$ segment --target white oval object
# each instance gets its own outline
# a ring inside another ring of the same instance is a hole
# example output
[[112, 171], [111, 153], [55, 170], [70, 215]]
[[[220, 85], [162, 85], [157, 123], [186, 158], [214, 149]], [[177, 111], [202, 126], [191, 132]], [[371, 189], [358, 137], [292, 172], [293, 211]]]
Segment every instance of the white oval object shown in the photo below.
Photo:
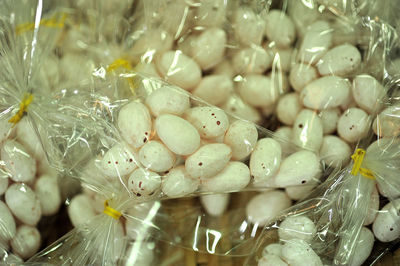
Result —
[[250, 121], [254, 123], [259, 123], [261, 119], [261, 116], [257, 109], [256, 109], [248, 104], [242, 100], [240, 96], [236, 94], [232, 94], [221, 108], [227, 112], [231, 113], [243, 119]]
[[352, 259], [349, 265], [352, 266], [361, 266], [369, 256], [371, 254], [374, 244], [375, 239], [373, 234], [368, 228], [364, 227], [363, 227], [360, 232], [355, 246], [354, 249], [354, 254], [357, 254], [353, 256], [352, 255]]
[[286, 72], [289, 72], [291, 68], [294, 63], [293, 50], [292, 48], [287, 48], [277, 47], [276, 43], [274, 42], [268, 42], [263, 45], [263, 46], [272, 59], [272, 68], [275, 69]]
[[211, 195], [206, 195], [200, 196], [200, 201], [203, 207], [209, 215], [214, 216], [219, 216], [223, 214], [226, 210], [228, 206], [230, 197], [230, 194], [209, 194]]
[[221, 143], [214, 143], [210, 144], [206, 144], [201, 147], [194, 153], [188, 157], [185, 162], [185, 168], [190, 177], [200, 179], [209, 178], [214, 176], [223, 169], [225, 168], [231, 157], [232, 153], [231, 149], [228, 145]]
[[209, 75], [204, 77], [198, 85], [193, 91], [193, 95], [197, 96], [212, 105], [216, 105], [217, 106], [225, 103], [230, 95], [233, 91], [233, 83], [229, 76], [225, 75]]
[[215, 26], [219, 26], [225, 21], [226, 17], [226, 2], [223, 0], [203, 0], [199, 6], [196, 6], [196, 14], [195, 18], [194, 23], [199, 26], [210, 27]]
[[223, 58], [225, 51], [227, 41], [227, 37], [225, 31], [219, 28], [208, 28], [195, 38], [192, 44], [191, 56], [198, 64], [203, 70], [208, 70], [220, 62]]
[[311, 109], [316, 109], [320, 110], [338, 107], [346, 102], [350, 94], [351, 85], [349, 81], [345, 79], [335, 76], [327, 76], [318, 79], [308, 84], [301, 92], [300, 97], [303, 103], [303, 105]]
[[314, 180], [307, 185], [305, 187], [304, 185], [294, 186], [290, 186], [285, 188], [285, 191], [291, 200], [297, 201], [303, 199], [310, 194], [313, 189], [318, 185], [318, 182]]
[[18, 226], [17, 232], [15, 236], [11, 241], [12, 252], [19, 256], [23, 259], [27, 259], [34, 255], [39, 249], [41, 242], [41, 238], [40, 233], [35, 227], [24, 225]]
[[311, 242], [316, 234], [317, 230], [315, 225], [313, 221], [304, 215], [298, 216], [289, 216], [283, 220], [279, 227], [278, 232], [280, 240], [284, 242], [293, 239], [301, 239], [309, 243]]
[[262, 254], [264, 256], [268, 254], [270, 254], [275, 255], [280, 257], [283, 245], [277, 243], [273, 243], [268, 245], [263, 249]]
[[293, 143], [301, 147], [307, 148], [316, 151], [320, 149], [322, 143], [323, 137], [323, 127], [321, 119], [318, 117], [317, 113], [307, 109], [303, 109], [297, 116], [293, 126], [292, 133], [292, 139]]
[[370, 123], [370, 118], [366, 112], [361, 109], [357, 108], [350, 108], [343, 113], [338, 122], [337, 131], [339, 136], [343, 139], [350, 143], [354, 143], [363, 137], [364, 137], [368, 130], [368, 127]]
[[137, 102], [132, 102], [122, 107], [118, 115], [118, 127], [120, 131], [122, 136], [127, 142], [129, 144], [136, 148], [138, 148], [142, 146], [149, 140], [151, 131], [152, 124], [150, 115], [149, 111], [145, 105], [141, 103]]
[[[45, 153], [41, 141], [31, 125], [30, 121], [27, 117], [23, 117], [18, 123], [15, 128], [16, 128], [16, 132], [17, 140], [23, 146], [27, 153], [34, 157], [35, 159], [39, 160], [45, 157]], [[5, 129], [9, 128], [10, 123], [7, 120], [7, 125], [1, 126]]]
[[284, 154], [286, 154], [291, 153], [294, 147], [293, 148], [293, 143], [291, 142], [292, 134], [292, 128], [290, 127], [282, 126], [284, 127], [280, 127], [276, 130], [274, 135], [273, 138], [279, 142], [281, 146], [282, 152]]
[[279, 256], [272, 254], [267, 254], [262, 257], [261, 258], [258, 262], [258, 266], [288, 266], [288, 264], [282, 260]]
[[68, 215], [71, 222], [74, 227], [77, 227], [84, 224], [88, 222], [94, 217], [96, 216], [96, 213], [92, 205], [92, 201], [90, 197], [88, 195], [84, 194], [80, 194], [74, 197], [73, 197], [68, 206]]
[[299, 95], [296, 93], [288, 93], [280, 98], [277, 105], [276, 109], [276, 113], [278, 118], [283, 124], [288, 125], [293, 125], [294, 122], [298, 114], [302, 108], [301, 101], [300, 103]]
[[308, 265], [319, 266], [324, 266], [321, 260], [319, 257], [309, 245], [308, 243], [303, 240], [299, 239], [291, 239], [284, 244], [282, 250], [282, 259], [290, 265], [297, 266], [304, 266]]
[[229, 121], [227, 116], [225, 112], [219, 108], [213, 107], [203, 106], [205, 107], [195, 107], [188, 110], [184, 113], [184, 118], [192, 124], [199, 132], [201, 137], [207, 139], [211, 139], [216, 138], [222, 135], [224, 135], [229, 125]]
[[295, 39], [296, 35], [294, 23], [292, 21], [289, 16], [288, 16], [283, 12], [279, 10], [271, 10], [266, 16], [266, 25], [265, 29], [266, 35], [269, 40], [274, 42], [280, 47], [287, 47], [291, 46]]
[[374, 235], [379, 241], [384, 242], [389, 242], [395, 240], [400, 237], [400, 218], [399, 214], [400, 208], [399, 209], [400, 203], [400, 198], [394, 201], [387, 204], [379, 211], [377, 216], [374, 222], [372, 227]]
[[161, 77], [172, 84], [176, 85], [186, 90], [192, 89], [200, 82], [202, 74], [199, 65], [192, 59], [185, 55], [181, 51], [170, 51], [166, 52], [160, 56], [156, 62], [157, 69]]
[[14, 237], [16, 233], [16, 224], [14, 219], [9, 209], [6, 204], [2, 201], [0, 199], [0, 225], [1, 223], [0, 230], [0, 246], [2, 241], [7, 242], [13, 238], [15, 238]]
[[150, 196], [154, 194], [161, 186], [161, 177], [157, 173], [140, 168], [138, 168], [131, 174], [128, 180], [128, 188], [132, 193], [138, 197], [145, 196]]
[[316, 21], [308, 27], [302, 40], [300, 46], [298, 54], [298, 59], [302, 62], [306, 63], [313, 64], [317, 63], [320, 59], [328, 50], [332, 44], [332, 30], [328, 22], [324, 21]]
[[57, 176], [43, 175], [36, 180], [34, 189], [36, 194], [40, 201], [42, 215], [48, 216], [53, 215], [57, 213], [61, 205], [61, 196]]
[[251, 9], [245, 8], [238, 8], [233, 16], [233, 27], [237, 38], [242, 44], [246, 45], [250, 45], [254, 44], [259, 46], [261, 43], [265, 28], [265, 23], [261, 17], [254, 13]]
[[378, 213], [379, 207], [379, 202], [380, 204], [379, 198], [379, 194], [376, 186], [374, 186], [369, 203], [367, 215], [365, 218], [364, 223], [364, 227], [373, 223]]
[[142, 165], [152, 171], [159, 172], [163, 172], [169, 170], [174, 165], [175, 161], [175, 156], [172, 152], [168, 150], [166, 146], [158, 141], [154, 140], [150, 141], [143, 146], [142, 147], [139, 152], [139, 160]]
[[191, 179], [186, 171], [184, 166], [179, 166], [170, 170], [162, 179], [162, 190], [164, 194], [171, 198], [176, 197], [181, 197], [189, 194], [197, 190], [199, 186], [200, 181], [197, 179]]
[[232, 78], [235, 76], [235, 72], [232, 65], [231, 61], [229, 59], [225, 59], [217, 65], [215, 66], [212, 72], [215, 75], [224, 75], [230, 77], [228, 78]]
[[36, 172], [36, 163], [35, 159], [31, 156], [21, 144], [13, 140], [6, 140], [3, 145], [1, 149], [1, 159], [4, 163], [5, 170], [10, 174], [9, 178], [15, 182], [30, 182], [34, 179]]
[[230, 146], [232, 150], [232, 160], [242, 160], [246, 158], [253, 150], [256, 144], [258, 138], [258, 134], [256, 126], [252, 123], [245, 121], [241, 120], [237, 120], [230, 125], [224, 137], [224, 143]]
[[246, 214], [250, 222], [255, 225], [260, 226], [264, 226], [270, 222], [281, 212], [291, 206], [291, 201], [283, 191], [274, 190], [261, 193], [254, 197], [247, 203], [246, 210]]
[[245, 48], [235, 53], [232, 58], [232, 62], [233, 68], [236, 74], [261, 74], [271, 67], [273, 57], [265, 51], [261, 46], [254, 46], [247, 48]]
[[270, 78], [262, 75], [251, 74], [246, 76], [242, 81], [238, 83], [237, 89], [239, 94], [245, 102], [249, 104], [254, 107], [267, 107], [275, 103], [279, 97], [281, 90], [280, 86], [275, 86]]
[[319, 61], [317, 65], [318, 70], [321, 75], [330, 75], [347, 76], [351, 74], [357, 70], [361, 63], [361, 54], [355, 46], [348, 44], [344, 44], [335, 47], [328, 51]]
[[187, 121], [180, 117], [173, 115], [167, 114], [163, 114], [158, 117], [155, 121], [155, 126], [157, 134], [162, 141], [168, 148], [170, 150], [178, 155], [187, 155], [191, 154], [197, 150], [200, 145], [200, 136], [196, 128]]
[[352, 89], [353, 97], [358, 106], [370, 114], [377, 111], [379, 109], [380, 101], [385, 93], [383, 86], [372, 76], [365, 74], [356, 76], [353, 80], [353, 84]]
[[8, 187], [9, 183], [8, 176], [6, 175], [1, 175], [0, 178], [0, 196], [2, 196], [4, 194]]
[[135, 157], [133, 153], [129, 148], [129, 147], [121, 143], [117, 143], [106, 152], [100, 162], [99, 168], [103, 174], [107, 176], [112, 178], [125, 176], [129, 174], [137, 168]]
[[299, 63], [291, 67], [289, 77], [289, 81], [294, 90], [298, 92], [301, 92], [306, 85], [307, 85], [318, 78], [318, 74], [316, 68], [310, 65], [306, 64]]
[[239, 191], [244, 188], [249, 184], [250, 180], [250, 172], [248, 167], [244, 163], [238, 162], [229, 162], [227, 166], [219, 173], [213, 177], [206, 179], [202, 181], [202, 187], [204, 191], [211, 192], [223, 193], [224, 192]]
[[146, 99], [146, 104], [149, 108], [152, 114], [156, 117], [162, 114], [166, 114], [181, 115], [190, 107], [190, 102], [189, 97], [186, 92], [172, 87], [164, 86], [157, 89], [152, 92]]
[[341, 166], [345, 166], [350, 159], [351, 153], [352, 151], [349, 145], [339, 137], [330, 135], [324, 137], [320, 151], [320, 157], [323, 162], [328, 166], [334, 167]]
[[162, 29], [158, 28], [154, 28], [152, 29], [148, 29], [135, 41], [130, 50], [129, 54], [131, 58], [135, 59], [134, 62], [136, 63], [140, 61], [152, 61], [156, 54], [166, 52], [172, 48], [173, 40], [172, 36], [166, 31]]
[[320, 168], [320, 163], [318, 157], [313, 152], [309, 151], [303, 150], [294, 153], [283, 160], [281, 164], [280, 168], [275, 178], [275, 184], [280, 187], [284, 187], [300, 185], [307, 185], [319, 175], [321, 171]]
[[307, 30], [307, 26], [317, 20], [321, 15], [318, 9], [318, 4], [314, 2], [309, 2], [306, 4], [301, 1], [289, 1], [287, 7], [288, 15], [290, 16], [296, 27], [297, 33], [299, 37], [302, 37]]
[[321, 119], [323, 127], [323, 132], [326, 136], [326, 134], [331, 134], [335, 132], [337, 128], [337, 124], [339, 119], [341, 115], [341, 112], [339, 108], [333, 108], [331, 109], [327, 109], [323, 110], [318, 113]]
[[11, 211], [15, 217], [25, 224], [35, 226], [41, 218], [41, 209], [40, 202], [37, 196], [33, 190], [25, 184], [19, 183], [14, 183], [8, 188], [5, 194], [5, 199], [6, 203]]
[[271, 138], [265, 138], [258, 140], [254, 150], [251, 155], [249, 164], [250, 168], [250, 171], [255, 183], [267, 181], [270, 178], [275, 175], [279, 168], [281, 161], [282, 151], [279, 142]]

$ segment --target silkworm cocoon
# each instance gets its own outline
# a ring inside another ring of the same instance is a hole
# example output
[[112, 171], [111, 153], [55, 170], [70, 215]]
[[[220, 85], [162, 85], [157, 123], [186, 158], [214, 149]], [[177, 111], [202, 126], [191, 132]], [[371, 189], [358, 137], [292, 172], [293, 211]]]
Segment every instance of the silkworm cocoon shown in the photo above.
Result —
[[12, 252], [24, 259], [27, 259], [34, 255], [39, 249], [41, 243], [41, 239], [40, 232], [34, 227], [26, 225], [22, 225], [18, 227], [15, 237], [11, 241]]
[[350, 159], [351, 153], [352, 151], [349, 145], [339, 137], [330, 135], [324, 137], [320, 151], [320, 157], [323, 162], [328, 166], [335, 167], [339, 166], [344, 166]]
[[68, 215], [70, 219], [73, 226], [77, 227], [86, 223], [96, 216], [96, 213], [92, 205], [92, 200], [88, 195], [84, 194], [80, 194], [76, 196], [72, 198], [73, 199], [69, 202], [68, 211]]
[[322, 21], [316, 21], [308, 27], [301, 42], [298, 54], [298, 59], [302, 62], [306, 63], [313, 64], [317, 63], [322, 56], [328, 51], [332, 44], [332, 30], [328, 22]]
[[290, 265], [297, 266], [303, 265], [324, 266], [321, 260], [319, 257], [309, 245], [308, 243], [303, 240], [299, 239], [291, 239], [284, 244], [282, 250], [282, 259]]
[[303, 186], [305, 185], [294, 186], [290, 186], [285, 188], [285, 191], [291, 200], [297, 201], [303, 199], [308, 195], [309, 195], [314, 188], [318, 185], [318, 182], [313, 180], [313, 181], [310, 182], [309, 185]]
[[31, 156], [21, 144], [13, 140], [6, 140], [3, 145], [1, 149], [1, 159], [4, 163], [5, 169], [10, 175], [9, 178], [15, 182], [30, 182], [34, 179], [36, 172], [36, 163], [35, 159]]
[[250, 168], [250, 172], [254, 179], [254, 183], [267, 181], [270, 178], [275, 175], [279, 168], [281, 161], [281, 157], [282, 153], [280, 145], [277, 141], [271, 138], [263, 138], [258, 141], [254, 150], [251, 155], [249, 164]]
[[266, 35], [269, 40], [274, 42], [280, 47], [287, 47], [291, 46], [295, 39], [296, 35], [295, 27], [290, 17], [283, 12], [279, 10], [271, 10], [266, 17], [266, 25], [265, 29]]
[[157, 117], [162, 114], [166, 114], [181, 115], [190, 107], [190, 102], [189, 97], [185, 91], [179, 90], [168, 86], [164, 86], [157, 89], [152, 92], [146, 99], [146, 104], [149, 108], [152, 114]]
[[190, 90], [196, 87], [201, 79], [201, 70], [198, 64], [192, 59], [178, 50], [179, 51], [170, 51], [166, 52], [159, 57], [156, 61], [156, 65], [160, 76], [169, 82], [182, 88], [186, 90]]
[[319, 61], [317, 65], [318, 70], [321, 75], [330, 75], [347, 76], [351, 74], [357, 70], [361, 63], [361, 54], [355, 46], [348, 44], [344, 44], [335, 47], [327, 52]]
[[285, 155], [292, 152], [293, 148], [293, 146], [291, 142], [292, 134], [292, 128], [283, 126], [284, 127], [281, 127], [276, 130], [274, 135], [273, 138], [280, 143], [283, 155]]
[[238, 162], [229, 162], [227, 166], [223, 170], [213, 177], [206, 179], [202, 181], [202, 187], [204, 191], [220, 193], [234, 191], [240, 191], [248, 185], [250, 181], [250, 172], [248, 167], [244, 163]]
[[365, 218], [364, 225], [365, 226], [369, 225], [373, 223], [378, 213], [379, 207], [379, 196], [377, 188], [375, 186], [372, 192], [371, 197], [369, 203], [367, 215]]
[[37, 196], [33, 190], [25, 184], [19, 183], [14, 183], [8, 188], [5, 194], [5, 199], [6, 203], [14, 216], [22, 222], [28, 225], [35, 226], [41, 218], [41, 209], [40, 202]]
[[158, 172], [164, 172], [170, 169], [174, 165], [175, 161], [175, 156], [172, 152], [168, 150], [166, 146], [158, 141], [154, 140], [147, 143], [140, 149], [139, 154], [139, 160], [143, 166], [153, 171]]
[[358, 106], [370, 114], [379, 110], [380, 101], [384, 95], [385, 92], [383, 87], [375, 78], [371, 76], [366, 74], [362, 74], [355, 77], [353, 80], [352, 92], [354, 99]]
[[43, 175], [36, 181], [34, 189], [36, 194], [40, 201], [41, 210], [43, 215], [47, 216], [56, 214], [60, 208], [61, 202], [61, 196], [57, 178], [57, 176]]
[[103, 174], [111, 178], [120, 177], [127, 175], [137, 168], [136, 160], [132, 151], [125, 145], [121, 143], [116, 143], [112, 148], [107, 151], [103, 157], [100, 162], [99, 168]]
[[134, 171], [130, 176], [128, 180], [128, 189], [134, 193], [137, 197], [146, 196], [150, 196], [154, 194], [161, 186], [161, 177], [157, 173], [140, 168]]
[[122, 107], [123, 108], [119, 111], [118, 118], [118, 126], [122, 136], [127, 142], [129, 144], [136, 148], [138, 148], [142, 146], [149, 140], [151, 131], [152, 123], [149, 111], [145, 105], [141, 103], [137, 102], [132, 102]]
[[350, 108], [343, 113], [338, 122], [337, 131], [340, 137], [350, 143], [355, 143], [364, 136], [367, 132], [368, 127], [370, 123], [370, 118], [366, 112], [361, 109], [357, 108]]
[[394, 201], [387, 204], [379, 211], [377, 216], [374, 222], [372, 227], [374, 235], [379, 241], [384, 242], [388, 242], [393, 241], [400, 237], [400, 218], [399, 214], [400, 198]]
[[228, 59], [224, 59], [224, 60], [215, 66], [212, 72], [213, 74], [218, 75], [224, 75], [230, 77], [228, 78], [232, 78], [235, 76], [235, 72], [233, 68], [233, 66], [230, 60]]
[[[26, 117], [25, 117], [21, 119], [16, 126], [16, 134], [18, 143], [22, 144], [22, 145], [27, 152], [29, 154], [35, 158], [36, 160], [40, 160], [45, 157], [45, 153], [42, 146], [41, 142], [38, 136], [35, 132], [33, 127], [31, 125], [28, 118]], [[6, 122], [9, 124], [11, 123]]]
[[199, 26], [209, 27], [216, 26], [220, 26], [226, 19], [226, 2], [223, 0], [205, 0], [200, 3], [202, 4], [197, 7], [196, 8], [196, 13], [194, 23]]
[[206, 195], [200, 196], [200, 201], [203, 207], [209, 215], [214, 216], [219, 216], [223, 214], [226, 210], [228, 206], [230, 197], [230, 194], [209, 194], [211, 195]]
[[304, 87], [310, 83], [318, 78], [318, 74], [316, 68], [310, 65], [301, 63], [299, 63], [291, 67], [289, 78], [290, 84], [293, 88], [295, 91], [300, 92], [302, 91]]
[[191, 178], [186, 171], [184, 166], [178, 166], [170, 170], [162, 179], [162, 192], [169, 197], [179, 197], [187, 195], [197, 190], [199, 186], [200, 180]]
[[318, 117], [317, 113], [307, 109], [303, 109], [297, 116], [293, 126], [292, 133], [292, 139], [293, 143], [301, 147], [307, 148], [316, 151], [320, 149], [322, 143], [323, 137], [323, 128], [321, 119]]
[[2, 201], [0, 199], [0, 225], [1, 223], [0, 230], [0, 246], [2, 242], [6, 243], [14, 237], [16, 233], [16, 224], [14, 219], [9, 209], [6, 204]]
[[301, 239], [306, 242], [310, 243], [316, 234], [317, 230], [313, 221], [305, 216], [288, 216], [280, 225], [278, 232], [280, 240], [284, 242], [293, 239]]
[[350, 94], [351, 85], [349, 81], [345, 79], [335, 76], [327, 76], [318, 79], [308, 84], [301, 92], [300, 97], [303, 103], [303, 105], [311, 109], [316, 109], [320, 110], [338, 107], [346, 102]]
[[198, 85], [193, 91], [193, 95], [197, 96], [212, 105], [218, 106], [224, 104], [227, 100], [230, 95], [233, 91], [233, 83], [229, 76], [225, 75], [210, 75], [205, 77], [204, 77]]
[[261, 120], [261, 116], [257, 109], [256, 109], [242, 100], [237, 94], [232, 94], [221, 108], [227, 112], [229, 112], [243, 119], [245, 119], [254, 123], [259, 123]]
[[400, 107], [399, 105], [395, 105], [387, 108], [382, 111], [374, 120], [373, 125], [373, 129], [375, 133], [376, 134], [380, 137], [387, 137], [396, 136], [400, 134], [400, 123], [399, 119], [400, 113]]
[[297, 33], [299, 37], [303, 36], [305, 32], [306, 32], [308, 27], [307, 26], [311, 24], [319, 18], [320, 14], [317, 8], [319, 6], [315, 3], [308, 2], [310, 3], [310, 5], [306, 5], [302, 2], [296, 1], [289, 1], [288, 4], [288, 15], [290, 16], [296, 27]]
[[281, 164], [280, 168], [277, 174], [274, 178], [275, 180], [275, 184], [280, 187], [284, 187], [309, 184], [313, 180], [320, 174], [320, 163], [318, 157], [312, 151], [303, 150], [294, 153], [283, 160]]
[[280, 257], [283, 245], [275, 243], [273, 243], [268, 245], [263, 249], [262, 254], [264, 256], [268, 254], [270, 254], [275, 255]]
[[134, 43], [131, 49], [130, 56], [134, 58], [134, 62], [136, 63], [140, 61], [151, 61], [155, 57], [156, 53], [162, 53], [167, 51], [172, 48], [173, 40], [171, 34], [166, 31], [162, 29], [147, 29]]
[[298, 114], [302, 108], [302, 106], [300, 101], [299, 96], [297, 93], [288, 93], [280, 98], [277, 105], [276, 109], [276, 113], [279, 120], [286, 125], [293, 125], [294, 122]]
[[265, 27], [265, 23], [261, 17], [260, 17], [251, 10], [246, 8], [239, 8], [233, 15], [233, 27], [237, 38], [242, 44], [246, 45], [250, 45], [254, 44], [256, 45], [260, 45], [264, 34]]
[[265, 44], [264, 47], [266, 50], [270, 55], [272, 59], [272, 67], [273, 69], [277, 69], [285, 72], [289, 72], [291, 68], [292, 64], [294, 60], [293, 53], [293, 49], [291, 48], [281, 48], [276, 46], [276, 43], [272, 42]]
[[234, 71], [239, 74], [261, 74], [271, 67], [272, 62], [274, 58], [268, 53], [260, 46], [253, 46], [251, 47], [242, 49], [234, 54], [232, 59], [232, 63]]
[[355, 246], [353, 251], [355, 255], [352, 256], [352, 259], [349, 265], [352, 266], [361, 266], [369, 256], [371, 254], [374, 244], [374, 236], [372, 232], [367, 228], [363, 227], [360, 232]]
[[229, 123], [228, 117], [224, 111], [218, 108], [205, 106], [203, 107], [195, 107], [188, 110], [184, 113], [184, 118], [192, 124], [198, 131], [201, 137], [207, 139], [213, 139], [225, 134], [226, 130], [228, 129]]
[[237, 120], [230, 125], [224, 137], [224, 143], [230, 146], [232, 150], [232, 160], [242, 160], [246, 158], [253, 150], [256, 144], [258, 138], [258, 134], [257, 129], [254, 124], [246, 121], [241, 120]]
[[203, 70], [209, 70], [220, 62], [221, 62], [224, 56], [227, 41], [227, 37], [225, 31], [219, 28], [209, 28], [204, 31], [198, 36], [194, 39], [191, 51], [191, 56], [198, 64]]
[[225, 168], [230, 159], [232, 154], [232, 150], [228, 145], [220, 143], [213, 143], [211, 144], [206, 144], [201, 147], [194, 153], [187, 158], [185, 162], [185, 168], [190, 177], [194, 178], [203, 179], [212, 177]]
[[157, 134], [164, 144], [173, 152], [178, 155], [188, 155], [193, 153], [197, 150], [200, 145], [200, 136], [197, 130], [194, 126], [184, 119], [180, 117], [168, 114], [163, 114], [158, 117], [155, 121], [155, 126]]
[[252, 74], [248, 75], [238, 84], [237, 89], [239, 93], [243, 100], [249, 104], [254, 107], [266, 107], [271, 105], [275, 103], [279, 96], [282, 89], [278, 86], [275, 86], [273, 80], [267, 76]]
[[288, 264], [282, 260], [279, 256], [272, 254], [267, 254], [262, 257], [261, 258], [258, 262], [258, 266], [288, 266]]
[[330, 109], [326, 109], [319, 112], [318, 114], [321, 119], [323, 127], [323, 131], [324, 135], [334, 133], [336, 130], [338, 121], [341, 115], [341, 112], [339, 108], [334, 108]]
[[247, 203], [246, 210], [246, 214], [250, 222], [258, 226], [264, 226], [270, 222], [282, 211], [290, 207], [292, 203], [291, 201], [283, 191], [276, 190], [272, 190], [260, 194], [254, 197]]

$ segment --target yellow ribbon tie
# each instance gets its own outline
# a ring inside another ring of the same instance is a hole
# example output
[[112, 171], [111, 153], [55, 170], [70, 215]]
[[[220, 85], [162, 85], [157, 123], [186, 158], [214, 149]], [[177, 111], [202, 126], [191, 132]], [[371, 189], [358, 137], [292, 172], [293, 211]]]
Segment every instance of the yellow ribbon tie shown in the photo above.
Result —
[[104, 209], [103, 213], [104, 213], [108, 215], [117, 220], [122, 216], [122, 213], [116, 210], [109, 206], [107, 199], [104, 203]]
[[[57, 14], [52, 17], [53, 18], [47, 19], [42, 19], [39, 24], [41, 26], [51, 27], [56, 28], [62, 28], [64, 27], [64, 23], [67, 16], [65, 13], [62, 13], [60, 20], [57, 20], [58, 15]], [[29, 23], [24, 23], [16, 26], [16, 34], [20, 34], [34, 29], [35, 27], [35, 23], [33, 22]]]
[[362, 169], [361, 165], [365, 156], [366, 151], [363, 149], [357, 149], [356, 152], [350, 157], [354, 160], [354, 164], [352, 169], [351, 172], [352, 175], [355, 176], [360, 173], [363, 176], [370, 179], [375, 179], [374, 175], [373, 174], [369, 169], [363, 168]]
[[[118, 58], [107, 67], [106, 71], [109, 73], [119, 68], [123, 68], [127, 70], [133, 70], [133, 68], [131, 64], [126, 60], [122, 58]], [[137, 87], [137, 83], [135, 79], [136, 78], [128, 77], [128, 81], [132, 94], [135, 94], [135, 88]]]
[[18, 112], [12, 117], [7, 121], [13, 124], [14, 127], [18, 122], [19, 122], [26, 113], [27, 111], [28, 106], [30, 105], [33, 100], [33, 95], [31, 94], [26, 94], [20, 104], [20, 106]]

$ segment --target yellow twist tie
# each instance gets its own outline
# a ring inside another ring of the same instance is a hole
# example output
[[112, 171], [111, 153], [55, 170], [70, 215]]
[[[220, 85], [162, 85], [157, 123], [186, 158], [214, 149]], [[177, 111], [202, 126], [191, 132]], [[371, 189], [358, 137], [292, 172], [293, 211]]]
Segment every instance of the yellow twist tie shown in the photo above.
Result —
[[[122, 58], [118, 58], [107, 67], [106, 71], [109, 73], [119, 68], [123, 68], [127, 70], [133, 70], [133, 68], [131, 64], [126, 60]], [[135, 88], [137, 88], [137, 83], [135, 80], [135, 78], [129, 77], [128, 77], [128, 81], [132, 94], [135, 94]]]
[[[64, 27], [64, 23], [67, 16], [65, 13], [62, 13], [61, 17], [59, 21], [57, 20], [58, 14], [54, 15], [52, 18], [48, 19], [42, 19], [39, 24], [41, 26], [56, 28], [62, 28]], [[31, 22], [32, 23], [24, 23], [16, 26], [16, 34], [20, 34], [25, 32], [33, 30], [35, 27], [35, 23]]]
[[108, 215], [117, 220], [122, 216], [122, 213], [116, 210], [109, 206], [107, 199], [104, 203], [104, 208], [105, 206], [103, 213], [107, 214]]
[[363, 168], [362, 169], [361, 165], [365, 156], [366, 151], [363, 149], [357, 149], [356, 152], [350, 157], [354, 160], [354, 164], [352, 169], [351, 172], [352, 175], [355, 176], [360, 173], [363, 176], [367, 178], [372, 179], [374, 180], [375, 178], [373, 174], [369, 169]]
[[20, 104], [20, 106], [18, 112], [12, 117], [7, 121], [13, 124], [14, 127], [18, 122], [19, 122], [26, 113], [27, 111], [28, 106], [30, 105], [33, 100], [33, 95], [31, 94], [26, 94]]

